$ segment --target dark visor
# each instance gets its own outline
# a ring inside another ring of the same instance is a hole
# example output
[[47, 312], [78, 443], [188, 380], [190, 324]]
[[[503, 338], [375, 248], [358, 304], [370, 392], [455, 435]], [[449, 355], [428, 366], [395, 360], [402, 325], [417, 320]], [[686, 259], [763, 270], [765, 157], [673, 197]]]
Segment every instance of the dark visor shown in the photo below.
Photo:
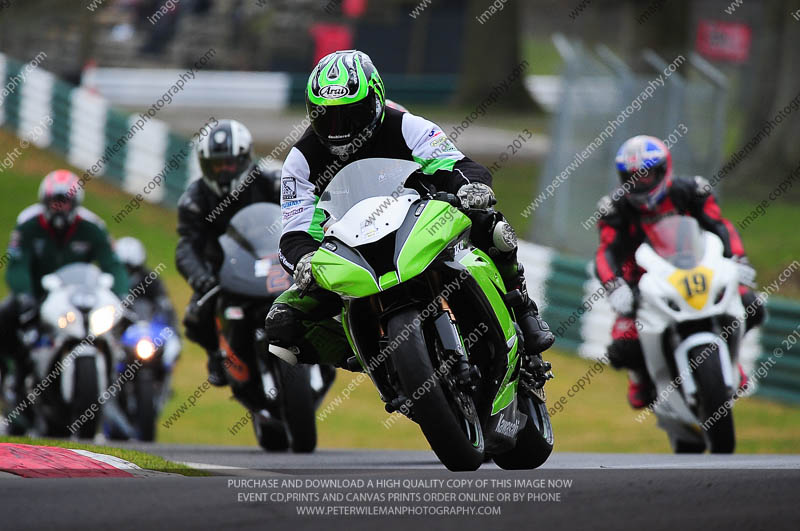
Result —
[[[372, 104], [373, 98], [365, 98], [364, 100], [351, 104], [335, 106], [315, 107], [318, 115], [314, 122], [314, 129], [318, 136], [330, 143], [342, 145], [349, 143], [362, 131], [371, 124], [375, 116], [375, 109]], [[324, 109], [324, 113], [320, 112]]]

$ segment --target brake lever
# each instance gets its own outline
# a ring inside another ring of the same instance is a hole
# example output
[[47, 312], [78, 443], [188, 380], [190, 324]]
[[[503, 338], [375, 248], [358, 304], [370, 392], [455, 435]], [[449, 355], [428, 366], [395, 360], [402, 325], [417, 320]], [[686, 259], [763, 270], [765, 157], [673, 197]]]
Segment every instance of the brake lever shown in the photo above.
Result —
[[445, 202], [458, 209], [462, 209], [463, 206], [460, 199], [457, 195], [447, 192], [436, 192], [430, 197], [434, 200]]
[[203, 295], [195, 304], [199, 308], [203, 306], [208, 300], [218, 293], [221, 289], [221, 285], [216, 285]]

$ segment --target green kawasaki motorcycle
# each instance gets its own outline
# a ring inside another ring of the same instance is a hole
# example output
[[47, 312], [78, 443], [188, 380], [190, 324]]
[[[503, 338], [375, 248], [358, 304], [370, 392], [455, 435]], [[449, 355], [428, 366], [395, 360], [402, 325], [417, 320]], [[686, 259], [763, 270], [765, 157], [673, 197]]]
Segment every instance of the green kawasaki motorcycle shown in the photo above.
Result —
[[342, 322], [354, 355], [349, 364], [366, 372], [377, 387], [388, 413], [400, 412], [418, 424], [436, 455], [449, 470], [475, 470], [490, 457], [504, 469], [532, 469], [544, 463], [553, 449], [553, 433], [542, 387], [544, 380], [519, 369], [524, 340], [510, 308], [519, 291], [507, 292], [492, 259], [469, 242], [471, 220], [454, 206], [459, 200], [451, 194], [438, 193], [425, 197], [403, 185], [408, 177], [421, 167], [415, 162], [375, 158], [353, 162], [341, 170], [326, 187], [317, 206], [328, 214], [321, 247], [312, 258], [312, 271], [319, 285], [340, 295], [344, 302]]

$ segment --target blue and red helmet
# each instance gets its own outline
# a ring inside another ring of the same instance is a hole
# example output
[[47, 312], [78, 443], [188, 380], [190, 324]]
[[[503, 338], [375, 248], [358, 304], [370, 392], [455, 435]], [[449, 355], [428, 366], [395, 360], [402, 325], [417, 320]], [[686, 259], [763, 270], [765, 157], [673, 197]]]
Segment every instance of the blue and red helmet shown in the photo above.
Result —
[[670, 152], [666, 145], [658, 138], [646, 135], [639, 135], [626, 140], [618, 151], [615, 160], [617, 170], [624, 189], [629, 199], [638, 207], [647, 207], [651, 208], [660, 202], [664, 197], [671, 181], [672, 171], [672, 161]]

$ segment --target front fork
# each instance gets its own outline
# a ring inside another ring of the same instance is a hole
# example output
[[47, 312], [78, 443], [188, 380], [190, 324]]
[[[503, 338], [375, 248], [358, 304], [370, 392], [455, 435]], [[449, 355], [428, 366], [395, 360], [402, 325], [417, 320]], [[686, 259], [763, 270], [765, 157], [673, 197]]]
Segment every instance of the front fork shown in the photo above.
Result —
[[453, 312], [446, 300], [441, 296], [440, 301], [443, 313], [433, 321], [437, 335], [442, 343], [442, 348], [447, 355], [448, 368], [455, 379], [457, 385], [462, 391], [471, 392], [475, 390], [481, 376], [478, 367], [470, 365], [467, 352]]

